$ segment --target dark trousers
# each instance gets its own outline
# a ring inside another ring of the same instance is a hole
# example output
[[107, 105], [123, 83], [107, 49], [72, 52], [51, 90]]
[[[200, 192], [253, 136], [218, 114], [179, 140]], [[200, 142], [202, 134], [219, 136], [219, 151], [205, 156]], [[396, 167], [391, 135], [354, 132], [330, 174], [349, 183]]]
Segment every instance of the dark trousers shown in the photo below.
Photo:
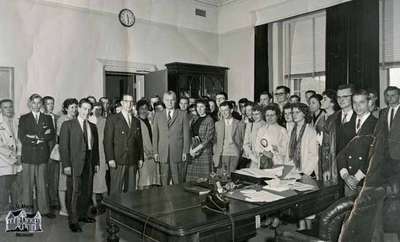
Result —
[[[72, 175], [67, 177], [67, 192], [66, 197], [67, 203], [67, 207], [69, 215], [68, 219], [70, 224], [78, 223], [79, 218], [83, 218], [87, 217], [91, 200], [93, 187], [93, 175], [92, 166], [89, 159], [87, 158], [81, 175], [75, 175], [73, 170]], [[90, 157], [88, 154], [86, 157]]]
[[160, 163], [160, 174], [161, 186], [165, 186], [169, 185], [171, 180], [173, 184], [180, 184], [184, 182], [185, 170], [185, 166], [186, 168], [185, 162], [179, 161], [181, 162], [176, 162]]
[[33, 204], [33, 193], [34, 187], [36, 190], [36, 198], [37, 206], [38, 210], [39, 210], [41, 214], [46, 214], [50, 212], [48, 200], [48, 192], [46, 187], [47, 179], [47, 163], [39, 164], [35, 164], [23, 163], [22, 178], [21, 177], [22, 183], [22, 201], [25, 206], [37, 207]]
[[[10, 210], [11, 209], [10, 205], [14, 206], [18, 205], [19, 201], [19, 195], [20, 191], [18, 181], [18, 176], [21, 174], [16, 174], [18, 175], [6, 175], [0, 176], [0, 215], [2, 215], [7, 214]], [[11, 199], [11, 205], [9, 202]]]
[[51, 206], [59, 206], [59, 202], [58, 191], [60, 168], [59, 161], [54, 161], [56, 160], [49, 159], [47, 177], [48, 190], [49, 204]]
[[118, 165], [118, 163], [116, 168], [110, 168], [110, 194], [116, 193], [136, 191], [136, 179], [138, 170], [137, 166], [119, 165]]

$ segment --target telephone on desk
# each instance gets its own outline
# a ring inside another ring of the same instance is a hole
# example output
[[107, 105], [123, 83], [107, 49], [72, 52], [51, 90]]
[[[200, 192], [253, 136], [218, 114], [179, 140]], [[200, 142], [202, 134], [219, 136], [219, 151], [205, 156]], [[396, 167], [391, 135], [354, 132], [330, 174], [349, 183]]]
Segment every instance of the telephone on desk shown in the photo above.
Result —
[[207, 209], [216, 210], [220, 211], [225, 212], [230, 209], [229, 208], [229, 199], [225, 198], [222, 194], [223, 189], [219, 181], [217, 181], [214, 188], [206, 197], [206, 198], [204, 202], [204, 207]]

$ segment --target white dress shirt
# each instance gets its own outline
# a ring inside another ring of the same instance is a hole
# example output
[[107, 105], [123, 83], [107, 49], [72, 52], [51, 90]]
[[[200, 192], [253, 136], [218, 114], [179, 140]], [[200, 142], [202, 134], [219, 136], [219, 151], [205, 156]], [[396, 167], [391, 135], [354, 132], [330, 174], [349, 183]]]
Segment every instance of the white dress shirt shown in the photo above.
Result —
[[39, 122], [40, 114], [40, 112], [36, 112], [32, 111], [32, 113], [37, 124]]
[[132, 118], [132, 114], [127, 112], [128, 111], [122, 110], [121, 112], [125, 119], [125, 120], [129, 127], [131, 126]]
[[166, 109], [167, 121], [170, 117], [172, 119], [174, 113], [174, 109]]
[[[89, 122], [87, 119], [86, 122], [87, 120], [86, 125], [87, 132], [88, 138], [87, 136], [88, 144], [88, 149], [91, 150], [92, 150], [92, 138], [91, 129], [89, 123]], [[83, 133], [83, 129], [84, 119], [82, 119], [82, 118], [78, 116], [78, 118], [77, 118], [79, 122], [80, 126], [82, 130]]]
[[233, 117], [229, 118], [231, 119], [224, 119], [225, 125], [227, 126], [231, 126], [233, 121]]
[[346, 117], [343, 123], [346, 123], [350, 121], [353, 114], [353, 109], [348, 110], [350, 111], [344, 112], [342, 109], [341, 121], [343, 121], [344, 117]]
[[[357, 134], [358, 132], [359, 131], [366, 120], [371, 114], [372, 113], [368, 112], [366, 113], [361, 117], [360, 118], [357, 114], [356, 121], [356, 123], [355, 128]], [[360, 119], [360, 125], [358, 129], [357, 130], [357, 126]]]

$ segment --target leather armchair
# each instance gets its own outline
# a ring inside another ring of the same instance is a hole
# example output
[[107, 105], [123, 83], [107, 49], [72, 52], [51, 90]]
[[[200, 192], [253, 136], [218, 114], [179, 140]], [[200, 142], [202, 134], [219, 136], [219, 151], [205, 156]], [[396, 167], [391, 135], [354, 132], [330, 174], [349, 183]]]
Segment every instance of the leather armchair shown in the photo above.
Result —
[[294, 231], [277, 231], [277, 236], [276, 241], [281, 242], [312, 242], [333, 241], [337, 241], [341, 230], [342, 224], [345, 218], [350, 212], [352, 208], [354, 203], [355, 197], [345, 197], [338, 200], [332, 204], [325, 210], [319, 214], [319, 231], [316, 237], [304, 234]]

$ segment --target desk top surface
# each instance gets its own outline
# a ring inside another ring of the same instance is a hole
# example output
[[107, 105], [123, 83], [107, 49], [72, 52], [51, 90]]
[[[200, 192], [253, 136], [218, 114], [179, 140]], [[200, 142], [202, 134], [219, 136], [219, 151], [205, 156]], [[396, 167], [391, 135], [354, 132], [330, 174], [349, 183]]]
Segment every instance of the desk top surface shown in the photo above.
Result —
[[[196, 194], [185, 191], [182, 185], [173, 185], [171, 186], [154, 188], [146, 190], [128, 193], [112, 194], [111, 196], [105, 197], [103, 202], [105, 206], [112, 210], [142, 222], [146, 222], [154, 226], [161, 227], [169, 231], [181, 231], [178, 233], [190, 233], [190, 231], [205, 229], [217, 225], [221, 225], [221, 223], [230, 224], [230, 220], [227, 215], [216, 213], [202, 208], [201, 202], [204, 200], [204, 196], [200, 196]], [[231, 199], [229, 213], [234, 219], [244, 219], [253, 217], [258, 214], [271, 213], [295, 204], [304, 200], [334, 192], [338, 190], [337, 186], [331, 186], [325, 187], [320, 184], [320, 189], [315, 191], [303, 192], [266, 204], [257, 204]]]

